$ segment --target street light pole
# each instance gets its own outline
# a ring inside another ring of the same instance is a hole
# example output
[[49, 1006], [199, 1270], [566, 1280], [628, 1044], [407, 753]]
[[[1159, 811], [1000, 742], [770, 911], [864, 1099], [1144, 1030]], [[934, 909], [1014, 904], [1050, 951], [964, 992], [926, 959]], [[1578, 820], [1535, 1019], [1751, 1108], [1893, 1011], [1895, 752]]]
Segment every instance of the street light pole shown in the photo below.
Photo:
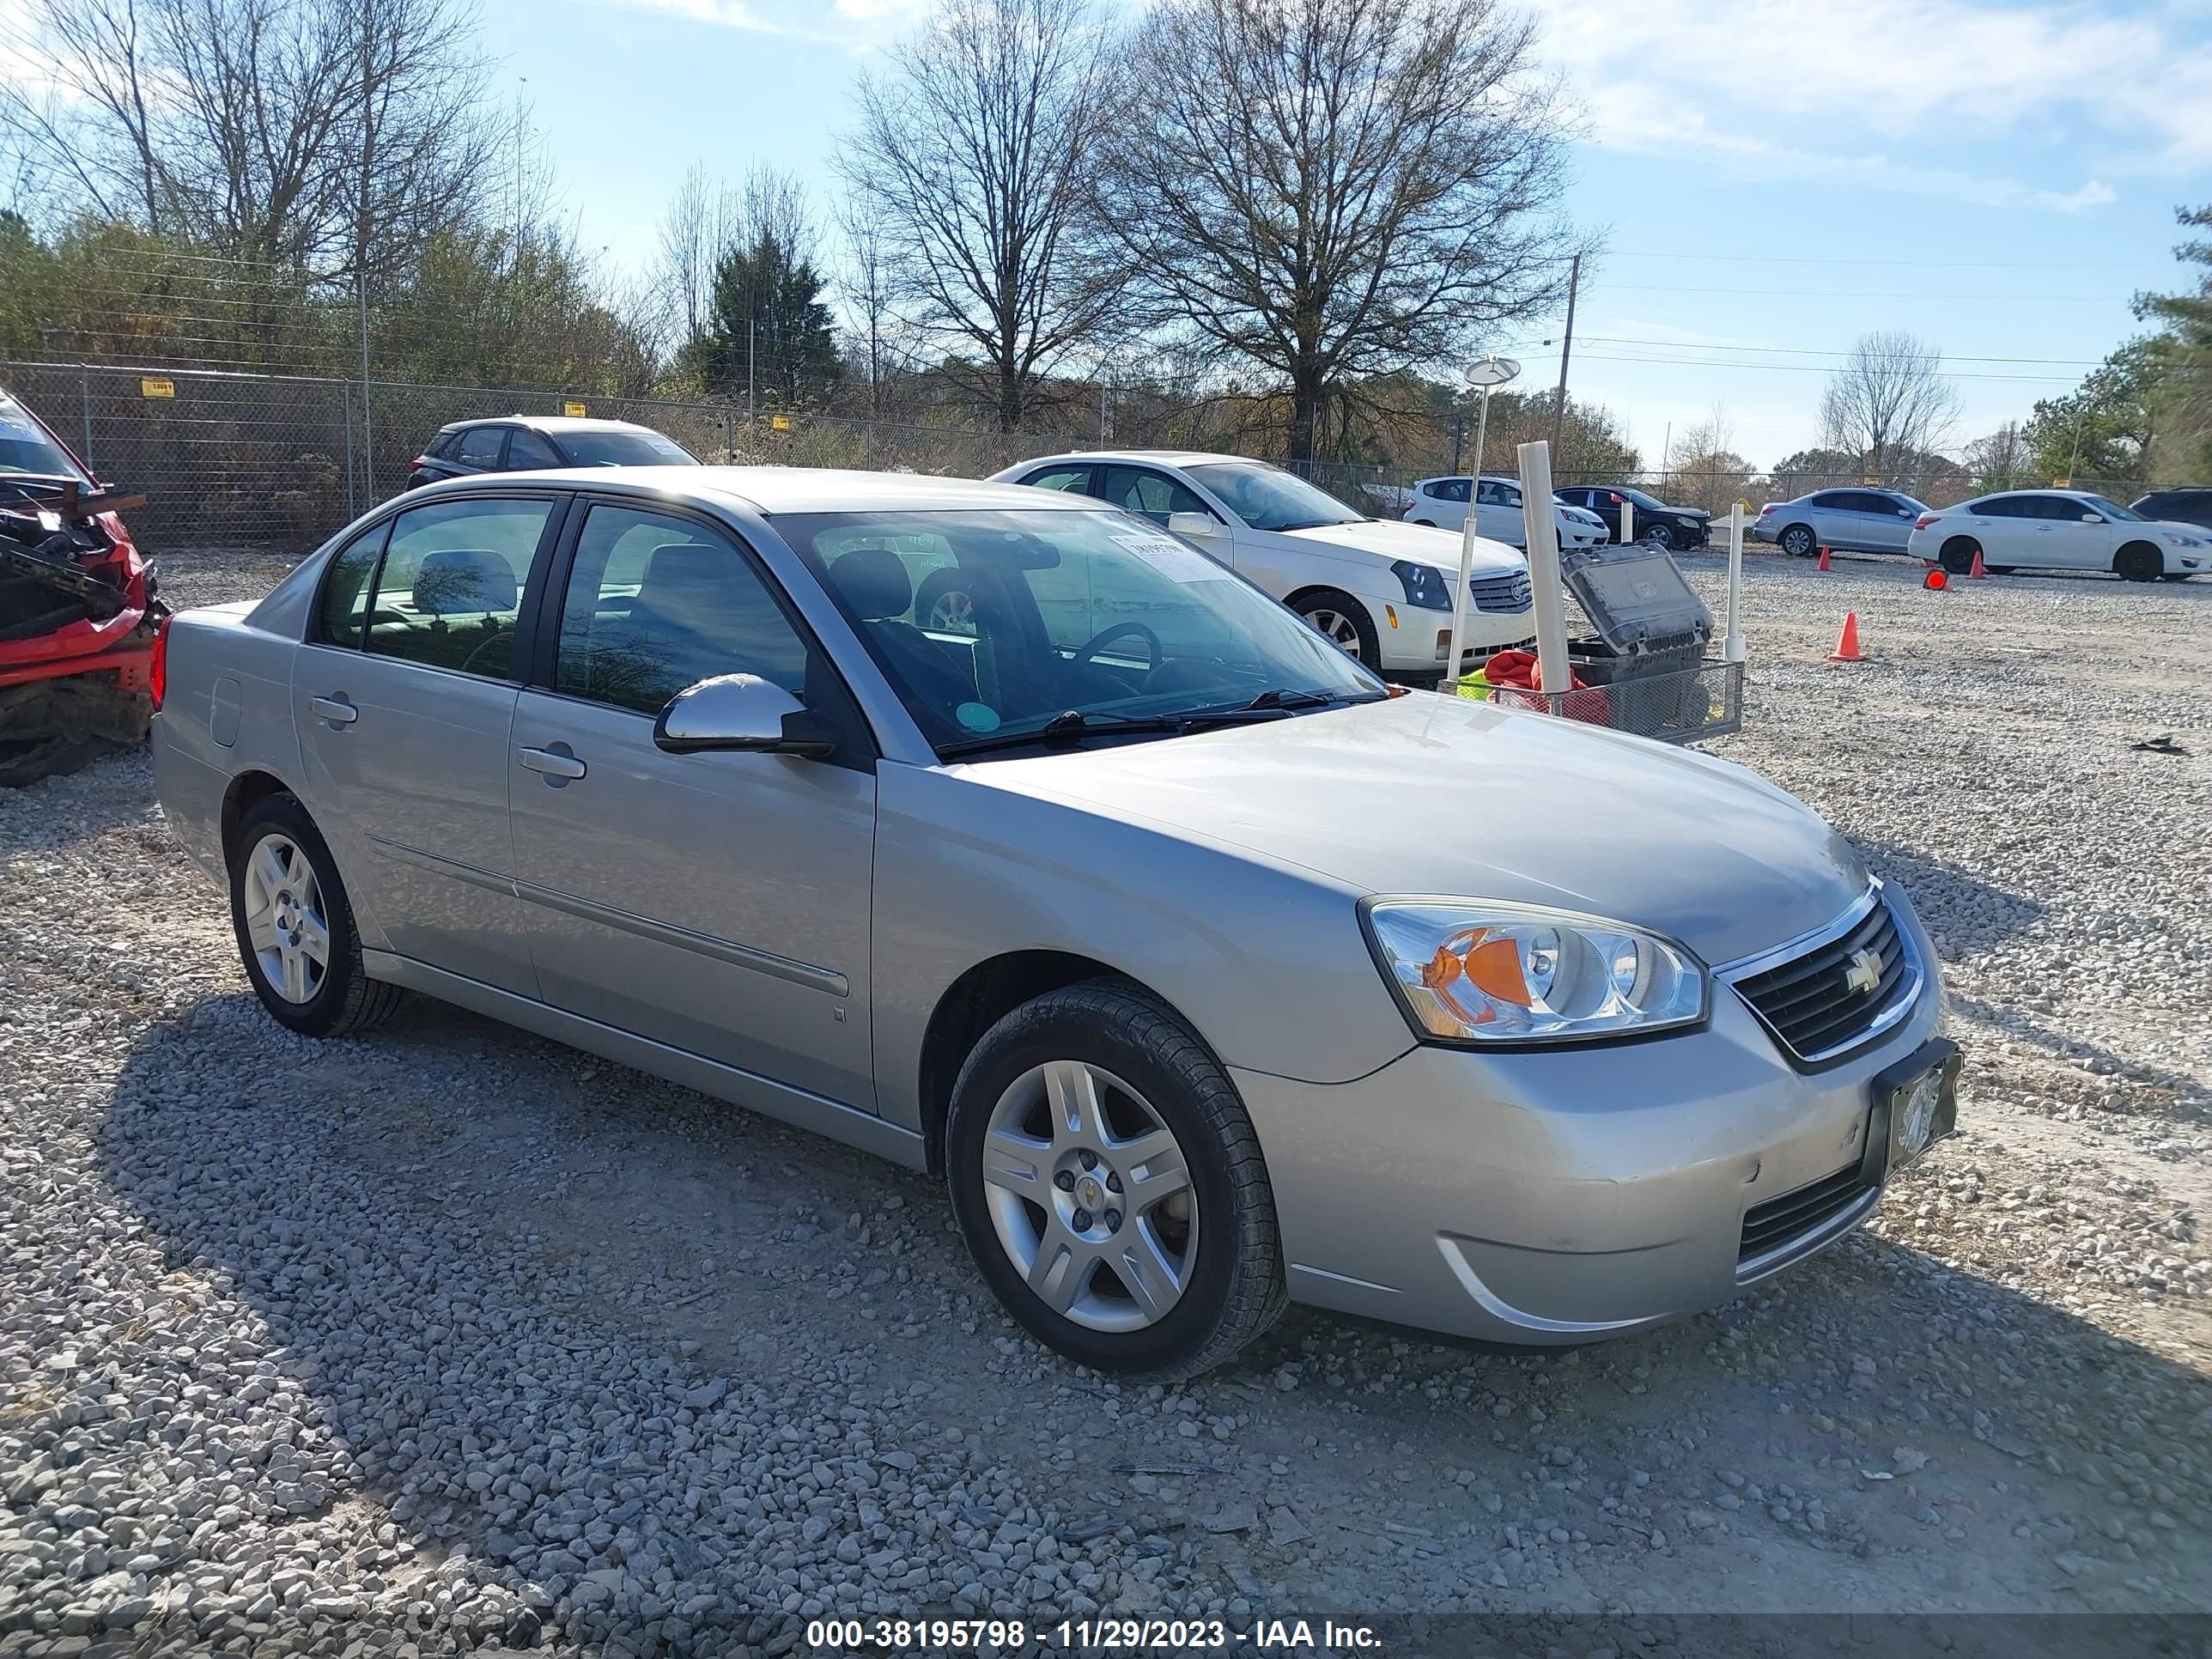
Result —
[[1492, 389], [1512, 380], [1520, 373], [1518, 362], [1492, 356], [1477, 362], [1465, 371], [1468, 382], [1480, 388], [1481, 398], [1466, 518], [1463, 524], [1459, 574], [1452, 608], [1452, 620], [1444, 681], [1453, 688], [1450, 695], [1455, 696], [1459, 678], [1479, 514], [1479, 501], [1489, 402]]

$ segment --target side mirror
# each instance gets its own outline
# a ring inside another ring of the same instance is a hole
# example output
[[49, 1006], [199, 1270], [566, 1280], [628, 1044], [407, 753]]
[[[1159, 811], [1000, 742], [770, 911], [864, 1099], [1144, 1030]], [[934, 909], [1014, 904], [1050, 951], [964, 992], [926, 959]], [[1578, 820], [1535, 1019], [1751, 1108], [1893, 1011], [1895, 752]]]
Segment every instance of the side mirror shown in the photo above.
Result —
[[834, 751], [836, 741], [791, 694], [757, 676], [738, 673], [707, 679], [680, 691], [662, 708], [654, 724], [655, 745], [670, 753], [717, 751], [772, 753], [819, 758]]
[[1224, 527], [1208, 514], [1200, 512], [1182, 511], [1170, 513], [1165, 527], [1171, 532], [1187, 538], [1204, 539], [1214, 538], [1223, 533]]
[[2100, 524], [2106, 521], [2102, 515], [2094, 513], [2086, 513], [2081, 515], [2081, 521], [2086, 524]]

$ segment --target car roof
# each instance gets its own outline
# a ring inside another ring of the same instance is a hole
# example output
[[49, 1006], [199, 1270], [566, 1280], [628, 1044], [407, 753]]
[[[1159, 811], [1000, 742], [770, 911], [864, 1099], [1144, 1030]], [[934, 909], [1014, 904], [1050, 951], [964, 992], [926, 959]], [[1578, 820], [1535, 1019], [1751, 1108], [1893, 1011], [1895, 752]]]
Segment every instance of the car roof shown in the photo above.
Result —
[[1056, 462], [1131, 461], [1182, 466], [1222, 462], [1252, 462], [1255, 458], [1220, 453], [1173, 449], [1115, 449], [1072, 452], [1037, 457], [1015, 465], [1029, 466]]
[[553, 434], [596, 432], [635, 432], [657, 433], [657, 429], [637, 423], [607, 418], [546, 416], [516, 413], [471, 418], [449, 423], [440, 428], [441, 433], [489, 424], [520, 425], [537, 430]]
[[410, 501], [431, 494], [469, 494], [514, 489], [520, 481], [586, 489], [628, 488], [669, 500], [708, 499], [741, 505], [768, 516], [783, 514], [893, 509], [939, 510], [965, 508], [1105, 511], [1095, 499], [1014, 485], [920, 474], [799, 467], [654, 465], [546, 469], [527, 472], [480, 475], [441, 483], [409, 494]]

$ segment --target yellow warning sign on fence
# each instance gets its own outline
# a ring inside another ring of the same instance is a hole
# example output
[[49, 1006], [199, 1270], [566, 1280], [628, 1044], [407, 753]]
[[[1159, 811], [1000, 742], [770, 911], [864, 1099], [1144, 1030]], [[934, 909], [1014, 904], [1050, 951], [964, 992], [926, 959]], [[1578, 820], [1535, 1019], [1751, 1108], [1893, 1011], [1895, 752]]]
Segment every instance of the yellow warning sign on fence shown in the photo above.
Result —
[[172, 379], [162, 377], [142, 377], [141, 383], [142, 396], [146, 398], [173, 398], [176, 391]]
[[772, 430], [780, 432], [790, 430], [792, 426], [791, 419], [787, 415], [777, 414], [772, 415], [769, 424]]
[[582, 401], [568, 400], [563, 403], [563, 415], [569, 417], [580, 418], [586, 416], [586, 406]]

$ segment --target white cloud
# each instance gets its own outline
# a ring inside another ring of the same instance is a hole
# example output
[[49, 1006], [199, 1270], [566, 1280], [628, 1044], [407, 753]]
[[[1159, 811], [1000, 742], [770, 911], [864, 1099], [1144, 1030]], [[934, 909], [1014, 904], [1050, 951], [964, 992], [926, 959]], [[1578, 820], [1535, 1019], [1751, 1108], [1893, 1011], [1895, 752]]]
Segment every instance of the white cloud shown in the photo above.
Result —
[[817, 0], [597, 0], [600, 3], [664, 14], [738, 30], [807, 40], [863, 52], [879, 47], [904, 33], [927, 11], [930, 0], [837, 0], [826, 9]]
[[2046, 164], [2110, 177], [2185, 175], [2212, 167], [2212, 33], [2198, 21], [2189, 33], [2155, 12], [2107, 15], [2067, 5], [2002, 6], [1951, 0], [1582, 0], [1553, 11], [1547, 45], [1589, 98], [1596, 142], [1652, 153], [1691, 153], [1755, 173], [1851, 182], [1988, 205], [2072, 211], [2113, 198], [2102, 177], [1997, 179], [1926, 161], [1963, 147], [2007, 143], [2023, 167], [2041, 151]]

